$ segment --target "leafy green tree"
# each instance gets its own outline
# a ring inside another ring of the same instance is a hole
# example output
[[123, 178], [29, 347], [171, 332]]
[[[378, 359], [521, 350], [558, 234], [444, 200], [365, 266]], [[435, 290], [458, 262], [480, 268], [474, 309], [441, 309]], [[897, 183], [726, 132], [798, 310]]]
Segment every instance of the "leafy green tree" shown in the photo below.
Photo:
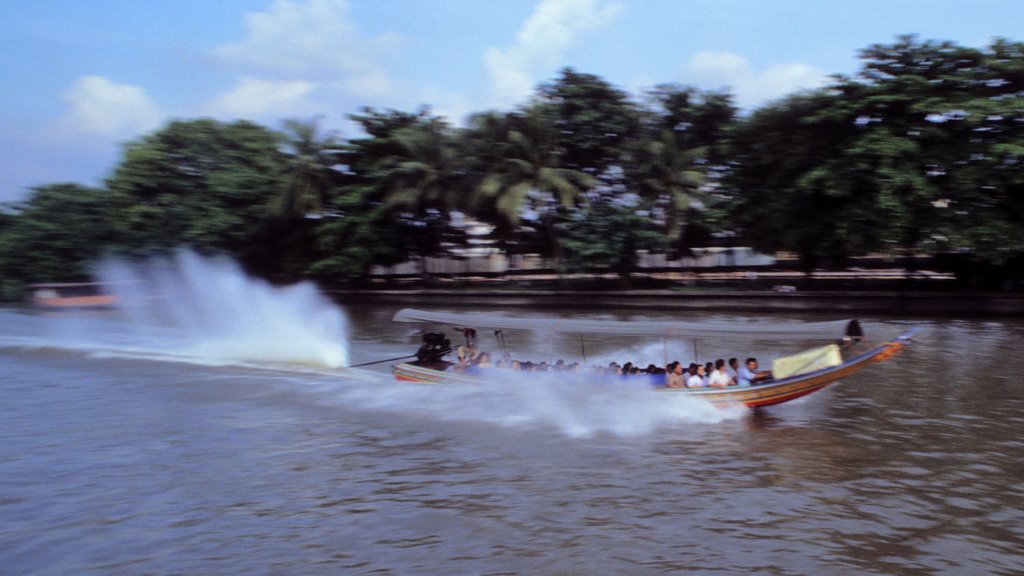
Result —
[[341, 159], [341, 142], [334, 134], [321, 134], [319, 125], [320, 117], [305, 121], [292, 119], [284, 122], [284, 151], [286, 158], [286, 182], [281, 194], [275, 201], [272, 208], [275, 215], [282, 218], [302, 218], [311, 214], [317, 215], [322, 211], [325, 195], [336, 185], [337, 175], [336, 167]]
[[400, 233], [389, 237], [392, 243], [398, 242], [406, 254], [420, 258], [422, 275], [427, 279], [426, 257], [441, 253], [445, 247], [445, 240], [454, 235], [450, 219], [451, 212], [461, 207], [465, 178], [460, 155], [456, 152], [454, 135], [443, 120], [432, 116], [425, 110], [415, 115], [392, 111], [381, 113], [368, 108], [364, 114], [351, 117], [361, 124], [369, 137], [351, 141], [346, 157], [357, 181], [372, 195], [366, 197], [368, 212], [386, 214], [397, 223]]
[[937, 232], [943, 215], [936, 210], [935, 203], [953, 192], [951, 175], [957, 170], [965, 148], [971, 146], [971, 135], [958, 120], [960, 110], [979, 95], [974, 86], [983, 57], [980, 51], [958, 47], [948, 42], [918, 42], [913, 36], [903, 36], [893, 45], [873, 45], [861, 53], [865, 65], [857, 78], [840, 82], [845, 108], [855, 113], [858, 128], [842, 156], [825, 164], [823, 170], [831, 172], [831, 183], [850, 174], [844, 167], [856, 158], [857, 184], [877, 189], [877, 203], [886, 215], [885, 237], [910, 256], [928, 247], [922, 245]]
[[[1019, 166], [1022, 135], [1020, 125], [1022, 48], [1000, 40], [985, 50], [960, 47], [948, 42], [921, 41], [906, 35], [891, 45], [875, 45], [863, 51], [864, 68], [855, 79], [840, 79], [841, 107], [858, 127], [841, 153], [824, 162], [819, 172], [822, 181], [835, 188], [859, 187], [875, 193], [875, 208], [883, 219], [877, 228], [882, 243], [891, 245], [909, 257], [955, 250], [968, 255], [974, 272], [997, 266], [1013, 274], [1010, 264], [1024, 255], [1024, 227], [1021, 219]], [[913, 267], [914, 258], [907, 258], [908, 268]]]
[[1024, 105], [1024, 44], [997, 39], [983, 53], [983, 63], [975, 69], [974, 96], [959, 109], [944, 114], [939, 124], [957, 135], [957, 145], [949, 146], [950, 153], [941, 175], [944, 197], [940, 202], [949, 207], [940, 211], [947, 215], [941, 222], [940, 234], [948, 240], [948, 245], [961, 254], [963, 264], [957, 271], [969, 287], [1000, 287], [1003, 283], [1022, 280], [1024, 267], [1024, 124], [1020, 120]]
[[850, 236], [843, 225], [858, 222], [864, 215], [851, 212], [848, 203], [854, 199], [819, 180], [821, 163], [839, 154], [855, 126], [852, 118], [827, 114], [836, 107], [836, 97], [826, 92], [789, 97], [757, 111], [739, 126], [733, 139], [734, 167], [727, 181], [727, 191], [731, 196], [730, 211], [733, 224], [742, 230], [744, 238], [756, 248], [769, 252], [788, 250], [798, 253], [807, 272], [824, 262], [837, 262], [860, 249], [850, 241], [871, 239], [875, 236]]
[[641, 135], [629, 149], [625, 166], [627, 186], [644, 200], [669, 240], [671, 251], [676, 253], [689, 247], [689, 241], [695, 237], [695, 233], [687, 233], [687, 225], [691, 219], [702, 229], [710, 225], [707, 210], [715, 201], [709, 192], [718, 188], [720, 179], [728, 168], [725, 155], [736, 112], [730, 95], [717, 92], [704, 92], [691, 87], [663, 83], [646, 93], [641, 114]]
[[405, 245], [402, 241], [403, 231], [401, 226], [386, 207], [374, 200], [375, 190], [364, 185], [348, 185], [341, 188], [339, 194], [332, 197], [327, 207], [331, 216], [324, 218], [315, 231], [317, 256], [308, 271], [314, 276], [325, 281], [359, 284], [365, 281], [372, 266], [397, 263], [406, 259]]
[[386, 111], [365, 108], [349, 118], [361, 126], [365, 137], [351, 139], [341, 147], [337, 185], [328, 196], [324, 208], [325, 216], [313, 229], [315, 253], [308, 271], [322, 280], [356, 284], [364, 282], [372, 266], [393, 264], [407, 260], [407, 240], [394, 207], [385, 203], [382, 165], [402, 151], [393, 136], [395, 132], [416, 126], [424, 115], [390, 110]]
[[736, 168], [730, 181], [735, 221], [742, 225], [746, 237], [763, 249], [797, 250], [808, 268], [876, 250], [913, 256], [951, 249], [965, 250], [978, 263], [1006, 263], [1022, 252], [1012, 243], [996, 241], [997, 237], [1020, 238], [1019, 181], [1015, 175], [1020, 150], [1019, 105], [1019, 88], [1013, 87], [1019, 69], [1020, 49], [1003, 42], [985, 51], [959, 47], [947, 42], [921, 42], [907, 35], [891, 45], [874, 45], [861, 53], [866, 64], [855, 78], [837, 77], [833, 85], [820, 92], [794, 96], [758, 111], [745, 121], [734, 139]]
[[488, 128], [496, 131], [489, 135], [496, 149], [501, 150], [501, 158], [488, 168], [480, 180], [470, 201], [471, 213], [492, 215], [504, 230], [512, 231], [519, 228], [525, 215], [539, 222], [547, 237], [558, 269], [562, 270], [564, 260], [558, 223], [560, 213], [576, 207], [584, 198], [584, 192], [594, 184], [594, 178], [582, 171], [560, 167], [556, 131], [542, 107], [532, 107], [511, 116], [499, 125], [493, 123]]
[[392, 135], [396, 147], [393, 153], [380, 159], [378, 167], [382, 192], [385, 205], [420, 218], [431, 210], [445, 215], [460, 206], [462, 168], [446, 125], [439, 119], [434, 118], [413, 126], [396, 130]]
[[414, 113], [392, 110], [380, 111], [370, 107], [364, 107], [359, 114], [350, 115], [349, 119], [358, 124], [366, 137], [351, 138], [343, 150], [342, 160], [347, 167], [351, 182], [359, 184], [371, 184], [380, 180], [379, 167], [385, 158], [402, 153], [393, 135], [397, 131], [414, 127], [421, 123], [426, 115], [425, 111]]
[[639, 213], [636, 205], [622, 205], [608, 195], [590, 203], [584, 208], [566, 216], [564, 243], [570, 270], [588, 271], [610, 270], [618, 274], [624, 287], [628, 287], [631, 273], [635, 271], [639, 250], [660, 251], [667, 248], [667, 238], [657, 230], [648, 214]]
[[693, 163], [710, 169], [725, 163], [730, 133], [736, 121], [737, 109], [729, 92], [704, 91], [691, 87], [672, 84], [661, 84], [645, 94], [646, 107], [642, 116], [645, 138], [661, 139], [666, 131], [672, 135], [677, 148], [694, 154]]
[[639, 129], [639, 112], [626, 94], [595, 75], [577, 72], [567, 67], [556, 80], [539, 88], [536, 107], [547, 117], [557, 154], [557, 166], [582, 172], [594, 176], [612, 177], [609, 169], [622, 165], [623, 155], [628, 144], [637, 137]]
[[114, 225], [118, 218], [108, 193], [104, 190], [72, 184], [54, 184], [34, 188], [28, 199], [12, 206], [13, 212], [2, 216], [0, 231], [0, 276], [4, 280], [0, 288], [8, 298], [21, 293], [26, 284], [48, 282], [79, 282], [91, 280], [90, 268], [94, 261], [110, 250], [116, 241]]
[[323, 255], [318, 252], [318, 230], [324, 223], [324, 219], [334, 216], [326, 207], [336, 194], [345, 177], [341, 166], [344, 143], [334, 134], [321, 132], [319, 116], [308, 120], [288, 120], [284, 122], [281, 144], [284, 163], [283, 184], [278, 194], [269, 204], [270, 220], [261, 236], [261, 261], [273, 264], [263, 267], [281, 279], [294, 280], [310, 274], [313, 264]]
[[272, 273], [277, 269], [277, 262], [268, 262], [270, 204], [281, 195], [287, 160], [281, 151], [279, 134], [250, 122], [224, 123], [209, 119], [177, 121], [126, 146], [123, 159], [107, 182], [120, 214], [118, 229], [121, 244], [130, 252], [144, 253], [186, 246], [201, 250], [232, 254], [259, 272]]
[[671, 244], [676, 244], [683, 236], [686, 216], [693, 206], [694, 200], [701, 200], [700, 186], [704, 180], [704, 173], [694, 163], [701, 149], [682, 150], [671, 132], [662, 130], [658, 137], [639, 141], [633, 154], [630, 170], [630, 180], [635, 182], [634, 187], [638, 195], [647, 200], [655, 213], [661, 213], [662, 231]]

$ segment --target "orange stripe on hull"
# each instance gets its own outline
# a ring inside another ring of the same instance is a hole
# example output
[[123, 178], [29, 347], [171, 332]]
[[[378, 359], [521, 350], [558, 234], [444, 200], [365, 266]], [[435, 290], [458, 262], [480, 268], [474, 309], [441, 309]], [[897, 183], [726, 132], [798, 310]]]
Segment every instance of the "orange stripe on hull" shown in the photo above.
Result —
[[72, 308], [107, 307], [115, 305], [117, 302], [116, 296], [104, 295], [99, 295], [95, 296], [79, 296], [48, 298], [36, 298], [35, 300], [38, 305], [47, 307], [66, 308]]

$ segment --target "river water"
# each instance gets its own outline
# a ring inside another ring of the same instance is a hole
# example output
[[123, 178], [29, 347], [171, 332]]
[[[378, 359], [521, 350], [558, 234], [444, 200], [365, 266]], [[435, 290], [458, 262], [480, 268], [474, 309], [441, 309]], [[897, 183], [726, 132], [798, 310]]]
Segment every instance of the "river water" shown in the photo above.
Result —
[[[757, 412], [715, 409], [702, 403], [631, 386], [589, 386], [557, 381], [507, 381], [472, 387], [437, 387], [394, 382], [385, 363], [359, 371], [342, 366], [408, 354], [417, 347], [413, 328], [388, 322], [395, 307], [333, 305], [307, 286], [281, 291], [246, 279], [238, 271], [199, 263], [193, 272], [163, 279], [176, 293], [124, 311], [43, 313], [0, 309], [0, 573], [15, 575], [92, 574], [825, 574], [1019, 574], [1024, 572], [1024, 362], [1019, 351], [1024, 329], [1020, 321], [875, 317], [862, 319], [869, 336], [881, 340], [914, 325], [925, 329], [897, 359], [869, 367], [839, 385], [805, 399]], [[587, 338], [588, 362], [691, 360], [693, 343], [627, 342]], [[702, 343], [698, 354], [772, 357], [795, 351], [793, 342]], [[514, 354], [581, 359], [580, 342], [552, 342], [509, 334]], [[583, 310], [564, 314], [588, 318], [667, 319], [665, 312]], [[836, 319], [823, 312], [750, 318], [755, 321]], [[517, 309], [517, 316], [552, 313]], [[687, 318], [736, 318], [722, 313]]]

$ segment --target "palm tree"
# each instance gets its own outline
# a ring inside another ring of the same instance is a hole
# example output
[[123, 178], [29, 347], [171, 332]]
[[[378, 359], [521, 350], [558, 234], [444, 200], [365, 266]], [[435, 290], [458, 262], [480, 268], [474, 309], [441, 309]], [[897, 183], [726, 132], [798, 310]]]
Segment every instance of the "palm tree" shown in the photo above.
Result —
[[288, 158], [287, 167], [287, 180], [281, 194], [275, 200], [271, 211], [277, 216], [283, 218], [298, 218], [318, 215], [322, 212], [326, 193], [332, 186], [332, 176], [342, 145], [334, 134], [321, 135], [319, 125], [321, 117], [317, 116], [309, 120], [287, 120], [283, 123], [285, 136], [284, 152]]
[[459, 205], [457, 193], [459, 188], [459, 158], [454, 149], [442, 123], [438, 119], [415, 126], [396, 130], [391, 136], [396, 149], [390, 156], [383, 158], [380, 164], [381, 181], [380, 187], [385, 205], [419, 215], [431, 210], [447, 213]]
[[303, 275], [316, 258], [316, 229], [320, 223], [313, 220], [322, 216], [330, 192], [336, 185], [339, 174], [335, 168], [340, 159], [341, 143], [332, 133], [321, 133], [319, 116], [306, 120], [288, 120], [284, 122], [278, 149], [285, 159], [280, 192], [270, 200], [268, 209], [272, 218], [268, 225], [265, 247], [269, 252], [265, 260], [272, 263], [273, 273], [290, 280]]
[[460, 157], [453, 145], [452, 138], [442, 120], [435, 118], [396, 130], [390, 135], [391, 153], [377, 161], [378, 193], [384, 208], [391, 211], [417, 231], [410, 243], [410, 249], [418, 254], [421, 264], [421, 272], [427, 280], [425, 258], [429, 255], [438, 252], [445, 234], [449, 231], [450, 212], [460, 207], [464, 177]]
[[639, 143], [635, 156], [634, 178], [638, 195], [648, 200], [654, 208], [659, 208], [664, 213], [663, 224], [664, 233], [674, 245], [682, 236], [685, 225], [685, 217], [695, 200], [699, 199], [699, 188], [703, 180], [703, 174], [693, 168], [695, 159], [702, 157], [703, 150], [699, 148], [684, 151], [680, 149], [673, 134], [668, 131], [661, 131], [657, 138], [644, 140]]
[[516, 230], [520, 225], [525, 211], [529, 210], [537, 214], [549, 239], [557, 268], [561, 276], [564, 258], [557, 225], [557, 217], [560, 211], [574, 207], [584, 200], [583, 193], [594, 185], [594, 178], [583, 172], [559, 167], [559, 159], [553, 127], [541, 107], [534, 107], [521, 114], [510, 115], [503, 125], [494, 118], [478, 118], [477, 122], [493, 132], [489, 136], [500, 138], [495, 144], [501, 152], [500, 159], [489, 167], [476, 187], [470, 203], [475, 211], [489, 210], [504, 230]]

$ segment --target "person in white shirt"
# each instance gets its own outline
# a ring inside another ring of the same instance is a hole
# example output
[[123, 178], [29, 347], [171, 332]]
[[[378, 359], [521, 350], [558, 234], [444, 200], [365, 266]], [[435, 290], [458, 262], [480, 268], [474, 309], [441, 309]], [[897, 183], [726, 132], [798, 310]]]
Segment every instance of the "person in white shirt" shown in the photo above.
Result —
[[715, 368], [710, 377], [709, 382], [709, 386], [719, 388], [723, 388], [732, 384], [733, 380], [728, 374], [725, 369], [725, 361], [722, 359], [718, 359], [715, 363]]
[[704, 379], [705, 375], [705, 370], [703, 365], [698, 365], [694, 363], [690, 367], [690, 375], [686, 382], [687, 387], [704, 387], [705, 385]]

